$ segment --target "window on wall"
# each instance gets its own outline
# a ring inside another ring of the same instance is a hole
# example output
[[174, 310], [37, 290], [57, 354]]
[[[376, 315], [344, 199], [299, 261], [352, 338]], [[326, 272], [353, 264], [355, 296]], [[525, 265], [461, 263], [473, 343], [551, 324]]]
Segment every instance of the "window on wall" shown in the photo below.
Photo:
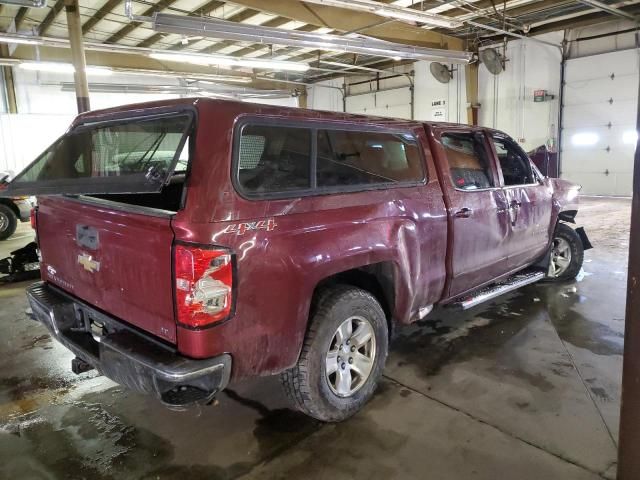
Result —
[[447, 156], [451, 178], [456, 188], [463, 190], [473, 190], [489, 188], [494, 186], [490, 160], [483, 135], [472, 132], [464, 132], [460, 133], [446, 133], [441, 136], [441, 141]]
[[420, 155], [415, 138], [409, 135], [386, 133], [337, 130], [318, 130], [317, 183], [318, 187], [348, 186], [359, 185], [393, 183], [409, 181], [419, 181], [423, 179], [423, 174]]
[[[297, 191], [311, 192], [316, 189], [331, 190], [343, 188], [350, 190], [388, 184], [402, 184], [423, 182], [425, 176], [420, 148], [415, 137], [408, 133], [358, 131], [351, 129], [325, 128], [319, 129], [261, 123], [256, 125], [247, 124], [242, 127], [235, 149], [235, 163], [237, 184], [242, 191], [250, 195], [287, 193]], [[312, 153], [312, 145], [316, 146]]]
[[249, 193], [257, 194], [262, 193], [284, 192], [309, 188], [311, 184], [310, 166], [311, 152], [311, 133], [310, 129], [264, 125], [245, 125], [242, 130], [239, 144], [237, 165], [239, 182], [242, 188]]
[[522, 185], [531, 184], [535, 182], [531, 166], [530, 160], [520, 147], [509, 140], [495, 137], [493, 140], [503, 176], [505, 186]]

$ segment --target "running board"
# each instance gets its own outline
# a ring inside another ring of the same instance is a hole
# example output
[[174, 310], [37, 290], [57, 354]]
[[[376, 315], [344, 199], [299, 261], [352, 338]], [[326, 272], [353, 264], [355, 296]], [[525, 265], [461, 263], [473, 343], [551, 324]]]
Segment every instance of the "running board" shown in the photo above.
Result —
[[545, 277], [545, 273], [538, 270], [531, 270], [526, 272], [516, 274], [501, 282], [484, 288], [477, 291], [452, 303], [451, 306], [466, 310], [493, 299], [507, 293], [533, 283], [537, 282]]

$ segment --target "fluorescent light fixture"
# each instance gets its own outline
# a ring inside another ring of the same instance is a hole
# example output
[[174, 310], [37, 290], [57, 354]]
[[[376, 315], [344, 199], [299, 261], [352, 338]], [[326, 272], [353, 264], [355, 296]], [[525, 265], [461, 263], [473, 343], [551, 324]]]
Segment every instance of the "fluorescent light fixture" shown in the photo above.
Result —
[[[321, 33], [307, 32], [246, 24], [207, 17], [193, 17], [161, 13], [156, 13], [149, 19], [153, 24], [154, 31], [192, 36], [194, 35], [219, 39], [316, 49], [351, 53], [412, 60], [446, 61], [448, 63], [470, 63], [473, 54], [468, 52], [412, 46], [377, 39], [361, 35], [353, 36], [341, 36]], [[379, 4], [375, 2], [379, 9]]]
[[244, 77], [236, 76], [238, 77], [230, 76], [224, 76], [222, 75], [217, 78], [214, 74], [213, 76], [211, 76], [212, 80], [205, 80], [193, 79], [200, 84], [211, 85], [219, 85], [221, 81], [226, 82], [248, 83], [252, 82], [252, 78], [248, 77]]
[[[19, 64], [19, 68], [26, 70], [47, 72], [54, 73], [67, 73], [72, 74], [76, 72], [73, 64], [52, 62], [23, 62]], [[103, 67], [87, 66], [85, 72], [89, 75], [103, 76], [112, 75], [113, 71], [107, 67]]]
[[243, 58], [238, 58], [227, 56], [219, 56], [199, 54], [155, 53], [149, 54], [149, 57], [157, 60], [184, 63], [189, 63], [204, 66], [208, 66], [217, 65], [233, 67], [243, 67], [260, 69], [292, 71], [303, 72], [309, 69], [309, 65], [301, 63], [284, 61], [266, 60]]
[[599, 140], [598, 134], [591, 132], [580, 132], [582, 133], [577, 133], [572, 136], [571, 141], [574, 146], [592, 146], [596, 144]]
[[0, 38], [0, 43], [15, 44], [38, 45], [41, 43], [39, 40], [34, 39], [30, 39], [22, 37], [18, 37], [14, 38]]
[[435, 27], [451, 28], [450, 29], [461, 27], [463, 23], [456, 19], [422, 10], [405, 8], [391, 4], [383, 4], [377, 1], [371, 0], [304, 0], [305, 2], [310, 3], [372, 13], [384, 17], [411, 23], [420, 23]]
[[638, 140], [638, 132], [635, 130], [630, 130], [623, 133], [623, 143], [626, 144], [633, 145], [637, 144]]
[[46, 7], [46, 0], [0, 0], [0, 4], [14, 5], [24, 7], [38, 8], [42, 8]]

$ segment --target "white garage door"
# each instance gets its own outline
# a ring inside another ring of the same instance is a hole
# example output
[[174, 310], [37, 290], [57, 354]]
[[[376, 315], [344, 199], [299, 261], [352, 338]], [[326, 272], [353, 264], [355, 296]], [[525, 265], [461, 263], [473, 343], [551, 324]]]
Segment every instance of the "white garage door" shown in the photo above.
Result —
[[561, 166], [563, 178], [580, 183], [583, 187], [583, 193], [603, 195], [632, 195], [632, 183], [633, 159], [636, 142], [636, 120], [639, 74], [639, 49], [614, 52], [568, 60], [566, 66]]
[[411, 91], [409, 87], [405, 87], [370, 93], [354, 95], [346, 97], [346, 111], [352, 113], [408, 119], [411, 119]]

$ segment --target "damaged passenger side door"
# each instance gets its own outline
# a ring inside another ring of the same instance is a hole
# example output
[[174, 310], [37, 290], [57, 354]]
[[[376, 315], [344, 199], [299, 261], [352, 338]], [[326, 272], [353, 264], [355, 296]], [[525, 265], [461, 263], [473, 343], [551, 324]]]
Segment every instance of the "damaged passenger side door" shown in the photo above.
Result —
[[490, 132], [491, 144], [499, 170], [499, 177], [507, 204], [509, 220], [510, 240], [508, 244], [508, 261], [511, 269], [516, 269], [537, 260], [544, 252], [548, 245], [550, 232], [550, 221], [552, 210], [552, 198], [551, 191], [538, 177], [533, 170], [530, 159], [520, 146], [511, 138], [501, 132]]

